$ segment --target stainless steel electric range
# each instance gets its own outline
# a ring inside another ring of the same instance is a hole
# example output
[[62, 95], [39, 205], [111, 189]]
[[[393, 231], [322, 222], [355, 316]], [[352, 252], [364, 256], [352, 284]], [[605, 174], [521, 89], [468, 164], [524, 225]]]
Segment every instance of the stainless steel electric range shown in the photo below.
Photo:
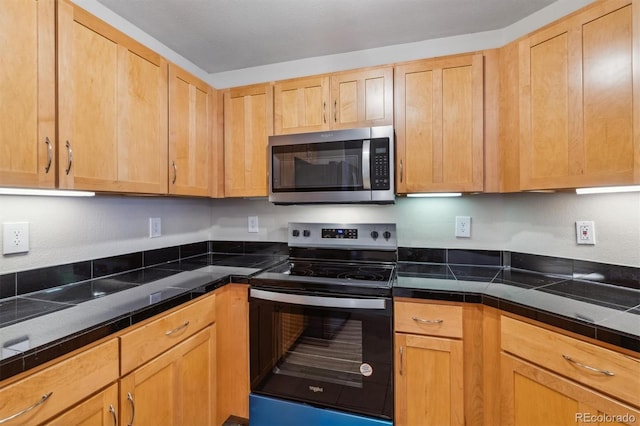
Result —
[[250, 421], [252, 426], [316, 424], [390, 425], [393, 418], [393, 360], [392, 287], [397, 259], [396, 224], [290, 223], [288, 231], [289, 260], [250, 279], [250, 374], [251, 378]]

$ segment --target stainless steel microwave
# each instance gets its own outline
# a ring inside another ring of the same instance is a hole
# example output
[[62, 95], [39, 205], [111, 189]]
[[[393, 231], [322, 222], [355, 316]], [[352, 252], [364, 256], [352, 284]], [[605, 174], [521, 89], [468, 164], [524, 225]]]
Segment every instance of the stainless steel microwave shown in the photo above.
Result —
[[269, 201], [278, 204], [339, 203], [368, 203], [387, 204], [395, 202], [394, 179], [394, 133], [392, 125], [376, 127], [274, 136], [269, 136]]

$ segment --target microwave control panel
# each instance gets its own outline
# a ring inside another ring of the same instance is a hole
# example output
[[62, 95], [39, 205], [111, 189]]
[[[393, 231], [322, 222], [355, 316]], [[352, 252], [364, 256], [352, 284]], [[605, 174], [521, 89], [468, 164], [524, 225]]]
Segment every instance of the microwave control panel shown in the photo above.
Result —
[[389, 142], [389, 138], [380, 138], [378, 139], [372, 139], [370, 144], [371, 154], [370, 159], [371, 181], [371, 190], [386, 190], [390, 189], [391, 178], [390, 173], [390, 163]]

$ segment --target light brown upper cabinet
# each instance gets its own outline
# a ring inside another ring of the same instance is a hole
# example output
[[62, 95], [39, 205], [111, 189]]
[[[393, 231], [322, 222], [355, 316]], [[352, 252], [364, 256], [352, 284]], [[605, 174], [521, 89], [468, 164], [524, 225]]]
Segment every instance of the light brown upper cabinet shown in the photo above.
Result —
[[393, 124], [393, 67], [383, 67], [369, 68], [326, 75], [287, 80], [276, 82], [274, 86], [275, 108], [275, 134], [283, 134], [386, 125]]
[[2, 56], [2, 65], [0, 69], [0, 186], [41, 187], [49, 188], [55, 186], [56, 171], [55, 128], [55, 5], [53, 0], [25, 0], [3, 2], [0, 17], [0, 49]]
[[592, 6], [522, 40], [519, 45], [520, 115], [520, 183], [522, 189], [566, 188], [636, 183], [640, 182], [640, 45], [640, 4], [635, 0], [607, 0], [596, 2]]
[[58, 81], [59, 187], [64, 188], [86, 189], [100, 191], [142, 193], [167, 193], [168, 124], [167, 83], [168, 66], [164, 58], [81, 9], [66, 1], [60, 1], [58, 5]]
[[483, 191], [483, 55], [475, 54], [410, 62], [397, 65], [395, 72], [395, 121], [397, 157], [396, 162], [396, 192], [401, 193], [464, 191]]
[[204, 196], [212, 195], [213, 175], [216, 171], [213, 165], [216, 106], [215, 90], [205, 83], [177, 66], [169, 64], [169, 194]]
[[268, 136], [273, 134], [273, 87], [269, 84], [260, 84], [256, 85], [228, 89], [223, 93], [224, 114], [225, 197], [266, 197], [268, 192], [267, 179], [267, 158]]

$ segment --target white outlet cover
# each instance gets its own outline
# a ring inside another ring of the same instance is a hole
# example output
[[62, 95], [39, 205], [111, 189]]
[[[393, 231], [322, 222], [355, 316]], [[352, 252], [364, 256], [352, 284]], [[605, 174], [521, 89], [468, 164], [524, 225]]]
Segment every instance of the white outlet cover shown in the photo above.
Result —
[[258, 233], [259, 231], [259, 227], [258, 216], [249, 216], [248, 219], [248, 232], [251, 233]]
[[29, 222], [12, 222], [10, 223], [3, 223], [3, 255], [21, 253], [25, 253], [29, 251]]
[[595, 227], [595, 221], [576, 221], [576, 240], [577, 244], [586, 245], [596, 245]]
[[161, 218], [155, 217], [157, 218], [149, 218], [149, 237], [152, 238], [156, 238], [161, 236], [162, 235], [161, 228]]
[[455, 236], [463, 238], [471, 238], [471, 216], [455, 216]]

